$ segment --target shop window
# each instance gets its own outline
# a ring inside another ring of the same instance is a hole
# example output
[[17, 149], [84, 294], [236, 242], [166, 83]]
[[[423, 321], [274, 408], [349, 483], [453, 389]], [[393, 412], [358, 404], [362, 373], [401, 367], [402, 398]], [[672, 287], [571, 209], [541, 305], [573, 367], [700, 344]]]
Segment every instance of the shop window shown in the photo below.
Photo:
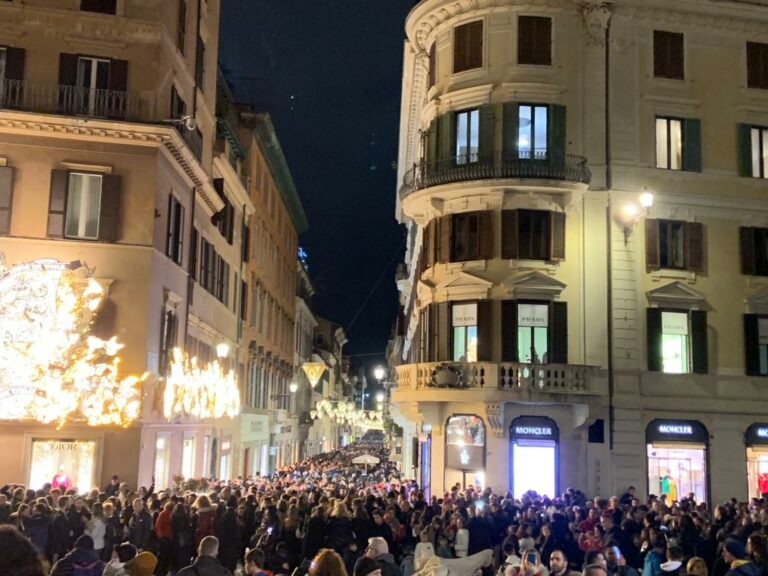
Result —
[[194, 433], [185, 433], [182, 446], [182, 475], [187, 479], [196, 477], [194, 468], [195, 460], [195, 440]]
[[654, 76], [658, 78], [664, 78], [682, 80], [684, 79], [684, 34], [678, 33], [656, 30], [654, 33], [653, 43], [654, 57]]
[[35, 490], [42, 489], [45, 483], [57, 485], [64, 489], [77, 488], [79, 493], [96, 484], [95, 474], [96, 466], [96, 441], [82, 441], [51, 439], [33, 439], [28, 487]]
[[747, 49], [747, 67], [748, 87], [758, 89], [768, 89], [768, 44], [753, 42], [747, 42], [746, 51]]
[[707, 465], [708, 433], [701, 423], [694, 421], [653, 420], [646, 429], [647, 447], [648, 493], [665, 494], [668, 502], [679, 501], [692, 495], [697, 502], [707, 502]]
[[523, 64], [549, 66], [552, 64], [552, 19], [547, 17], [529, 16], [519, 16], [518, 21], [518, 64]]
[[510, 486], [515, 498], [521, 498], [527, 492], [532, 490], [541, 495], [548, 496], [557, 493], [557, 456], [559, 436], [559, 431], [555, 422], [551, 418], [532, 416], [521, 416], [512, 421], [510, 428], [510, 441], [512, 446], [511, 463]]
[[483, 21], [476, 21], [456, 27], [454, 31], [454, 73], [472, 69], [482, 67], [483, 63]]
[[703, 227], [701, 223], [670, 220], [646, 219], [645, 223], [646, 245], [646, 266], [649, 271], [660, 269], [675, 269], [699, 272], [703, 271], [704, 249], [704, 242]]
[[455, 159], [457, 165], [475, 163], [479, 160], [479, 126], [480, 114], [478, 109], [471, 110], [460, 112], [455, 115], [455, 132], [456, 136], [455, 149]]
[[477, 313], [477, 303], [471, 304], [453, 304], [452, 309], [453, 347], [453, 360], [458, 362], [462, 361], [471, 362], [477, 362], [478, 358], [477, 354], [478, 340]]
[[518, 155], [519, 159], [536, 160], [546, 160], [548, 149], [548, 106], [520, 104], [519, 108], [518, 127]]
[[649, 370], [673, 374], [696, 373], [708, 373], [707, 314], [703, 311], [665, 310], [650, 307], [647, 312], [648, 360]]
[[154, 474], [155, 484], [159, 490], [169, 487], [170, 453], [170, 435], [162, 434], [158, 434], [156, 438], [155, 447], [155, 457]]
[[473, 485], [479, 485], [482, 490], [485, 480], [484, 474], [485, 464], [485, 428], [482, 419], [473, 415], [456, 415], [449, 418], [446, 427], [446, 468], [453, 469], [452, 473], [446, 470], [445, 485], [451, 485], [459, 482], [462, 486]]
[[526, 304], [520, 303], [518, 307], [518, 361], [522, 363], [548, 363], [548, 318], [549, 306], [545, 304]]
[[662, 312], [662, 351], [663, 373], [688, 373], [690, 369], [689, 362], [689, 339], [688, 314], [679, 312]]

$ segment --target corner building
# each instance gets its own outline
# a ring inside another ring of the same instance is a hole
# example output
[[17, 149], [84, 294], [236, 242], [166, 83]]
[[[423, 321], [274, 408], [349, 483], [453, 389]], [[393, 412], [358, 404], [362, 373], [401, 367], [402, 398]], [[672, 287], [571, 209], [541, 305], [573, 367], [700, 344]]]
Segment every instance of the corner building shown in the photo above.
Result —
[[635, 485], [639, 492], [684, 497], [690, 492], [709, 502], [761, 493], [768, 487], [768, 463], [766, 459], [768, 347], [768, 253], [764, 250], [768, 216], [768, 6], [757, 2], [684, 1], [670, 5], [654, 1], [621, 0], [610, 3], [545, 0], [538, 2], [421, 0], [407, 16], [400, 132], [397, 219], [408, 228], [407, 273], [397, 275], [404, 316], [401, 357], [392, 398], [409, 447], [407, 467], [431, 494], [440, 495], [456, 483], [492, 486], [496, 491], [558, 493], [572, 486], [591, 494], [610, 495]]

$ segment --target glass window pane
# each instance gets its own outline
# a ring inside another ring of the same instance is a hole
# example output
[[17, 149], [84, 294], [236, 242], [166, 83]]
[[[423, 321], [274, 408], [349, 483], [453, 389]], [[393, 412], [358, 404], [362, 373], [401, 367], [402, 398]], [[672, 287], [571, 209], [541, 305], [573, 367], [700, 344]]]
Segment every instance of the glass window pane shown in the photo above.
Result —
[[95, 88], [100, 89], [107, 89], [109, 86], [109, 81], [110, 63], [106, 61], [97, 61], [96, 76]]
[[466, 327], [454, 327], [454, 344], [453, 361], [458, 362], [463, 360], [466, 354]]
[[532, 343], [533, 331], [532, 327], [518, 327], [518, 359], [520, 363], [531, 363], [533, 342]]
[[670, 263], [672, 267], [684, 268], [684, 255], [685, 251], [684, 242], [684, 228], [683, 223], [674, 223], [670, 228], [671, 232], [670, 247], [671, 251], [670, 258]]
[[664, 169], [669, 168], [668, 159], [667, 130], [668, 127], [666, 119], [658, 118], [656, 120], [656, 167]]
[[458, 164], [462, 164], [466, 163], [468, 150], [467, 151], [468, 131], [468, 115], [465, 111], [456, 115], [456, 161]]
[[78, 62], [78, 86], [88, 88], [91, 86], [91, 80], [92, 72], [93, 60], [89, 58], [80, 58]]
[[531, 159], [532, 135], [532, 111], [530, 106], [519, 106], [519, 115], [518, 154], [519, 158], [527, 159]]
[[768, 345], [759, 345], [759, 351], [760, 373], [762, 375], [768, 375]]
[[686, 364], [686, 354], [685, 345], [686, 337], [678, 334], [662, 334], [662, 348], [663, 372], [668, 373], [687, 373]]
[[466, 360], [469, 362], [478, 362], [477, 354], [478, 342], [477, 326], [471, 326], [466, 328], [467, 347], [466, 348]]
[[538, 106], [535, 109], [534, 127], [535, 131], [535, 159], [547, 159], [547, 145], [548, 123], [548, 107]]
[[537, 327], [533, 328], [534, 338], [534, 354], [535, 352], [534, 361], [536, 363], [546, 363], [548, 360], [548, 327]]
[[761, 171], [761, 177], [765, 178], [768, 177], [768, 129], [762, 129], [762, 156], [760, 165]]
[[474, 110], [470, 112], [469, 150], [469, 162], [475, 162], [478, 160], [479, 146], [479, 110]]
[[679, 170], [682, 166], [682, 123], [678, 120], [670, 120], [670, 168], [674, 170]]
[[757, 128], [753, 128], [751, 131], [751, 145], [752, 167], [752, 176], [757, 178], [761, 177], [761, 165], [762, 161], [761, 154], [761, 146], [760, 148], [761, 141], [760, 134], [761, 130]]

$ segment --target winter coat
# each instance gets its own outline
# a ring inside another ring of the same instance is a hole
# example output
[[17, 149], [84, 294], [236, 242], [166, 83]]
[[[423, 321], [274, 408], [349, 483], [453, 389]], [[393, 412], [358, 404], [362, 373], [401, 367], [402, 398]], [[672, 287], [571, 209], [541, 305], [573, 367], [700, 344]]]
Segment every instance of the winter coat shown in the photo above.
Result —
[[133, 514], [130, 519], [128, 524], [129, 532], [129, 542], [134, 545], [137, 549], [145, 549], [149, 543], [151, 533], [153, 528], [152, 517], [146, 510], [142, 510], [139, 514]]
[[60, 511], [56, 511], [51, 518], [49, 538], [49, 548], [51, 556], [57, 555], [62, 558], [70, 549], [70, 525], [66, 515]]
[[214, 535], [215, 529], [216, 514], [217, 508], [213, 506], [198, 509], [193, 518], [194, 530], [194, 548], [197, 549], [201, 540], [207, 536]]
[[725, 576], [762, 576], [762, 570], [755, 562], [740, 560], [736, 560], [731, 564], [731, 568]]
[[348, 518], [337, 517], [333, 516], [328, 523], [326, 545], [340, 554], [354, 541], [354, 535], [351, 522]]
[[104, 549], [105, 545], [106, 525], [103, 518], [93, 517], [87, 524], [84, 532], [93, 538], [94, 545], [94, 549], [98, 551]]
[[381, 554], [375, 557], [374, 560], [381, 570], [383, 576], [402, 576], [402, 573], [399, 567], [396, 563], [393, 555], [387, 553], [385, 554]]
[[82, 566], [89, 566], [95, 564], [99, 571], [103, 572], [105, 564], [93, 550], [88, 550], [80, 548], [76, 548], [61, 559], [53, 566], [50, 576], [70, 576], [74, 573], [75, 565]]
[[35, 513], [24, 522], [24, 533], [32, 542], [39, 554], [43, 555], [47, 554], [51, 520], [47, 515]]
[[325, 538], [327, 527], [327, 522], [323, 519], [318, 517], [314, 517], [309, 520], [306, 531], [302, 555], [306, 558], [313, 558], [324, 545]]
[[173, 531], [171, 521], [172, 511], [168, 510], [164, 510], [159, 513], [154, 526], [154, 532], [158, 539], [164, 539], [162, 538], [173, 539]]
[[232, 573], [228, 569], [221, 565], [216, 558], [209, 556], [199, 556], [192, 565], [186, 567], [179, 571], [175, 576], [232, 576]]
[[241, 553], [241, 540], [239, 534], [239, 527], [237, 523], [235, 511], [232, 507], [227, 507], [225, 511], [216, 524], [215, 532], [220, 544], [219, 549], [218, 558], [223, 566], [234, 572]]

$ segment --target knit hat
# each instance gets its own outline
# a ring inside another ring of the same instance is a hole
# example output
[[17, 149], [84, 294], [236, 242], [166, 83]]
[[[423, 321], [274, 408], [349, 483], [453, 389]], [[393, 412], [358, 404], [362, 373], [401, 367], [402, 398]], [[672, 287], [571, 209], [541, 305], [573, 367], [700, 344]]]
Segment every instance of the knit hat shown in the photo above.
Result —
[[733, 539], [729, 539], [725, 541], [724, 547], [727, 552], [733, 556], [738, 559], [742, 559], [747, 556], [745, 546], [739, 540]]
[[153, 553], [146, 551], [140, 553], [130, 561], [125, 564], [124, 566], [127, 572], [132, 576], [151, 576], [154, 574], [158, 561], [157, 557]]
[[353, 576], [367, 576], [375, 571], [380, 569], [379, 565], [375, 561], [368, 557], [362, 556], [356, 561], [354, 568]]
[[94, 550], [94, 542], [91, 536], [83, 534], [75, 541], [74, 548], [89, 550]]

